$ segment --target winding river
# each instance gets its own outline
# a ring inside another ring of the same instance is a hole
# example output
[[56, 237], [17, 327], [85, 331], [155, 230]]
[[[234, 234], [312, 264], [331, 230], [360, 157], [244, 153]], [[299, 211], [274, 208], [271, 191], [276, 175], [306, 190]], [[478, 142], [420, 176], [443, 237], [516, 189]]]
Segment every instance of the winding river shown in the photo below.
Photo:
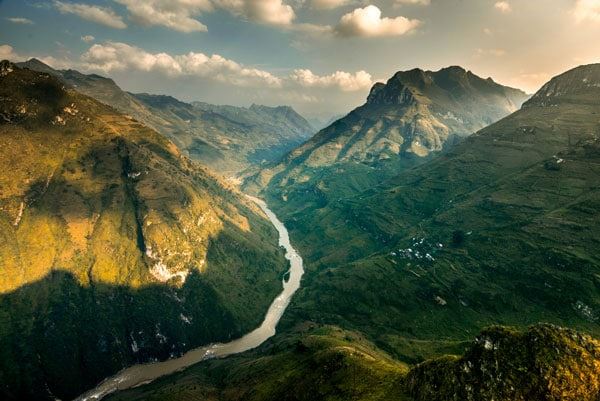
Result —
[[177, 372], [206, 359], [213, 358], [220, 358], [239, 353], [255, 348], [260, 345], [275, 334], [277, 325], [289, 303], [292, 296], [300, 286], [301, 278], [304, 272], [302, 259], [296, 250], [291, 246], [288, 232], [284, 225], [268, 207], [265, 202], [257, 198], [248, 197], [253, 201], [263, 210], [279, 233], [279, 245], [284, 247], [286, 251], [285, 257], [290, 261], [289, 279], [283, 282], [283, 290], [275, 299], [270, 306], [261, 325], [256, 329], [240, 338], [227, 343], [216, 343], [194, 349], [189, 351], [180, 357], [161, 362], [133, 365], [106, 379], [95, 388], [78, 397], [75, 401], [86, 401], [99, 400], [113, 392], [139, 386], [151, 382], [157, 378]]

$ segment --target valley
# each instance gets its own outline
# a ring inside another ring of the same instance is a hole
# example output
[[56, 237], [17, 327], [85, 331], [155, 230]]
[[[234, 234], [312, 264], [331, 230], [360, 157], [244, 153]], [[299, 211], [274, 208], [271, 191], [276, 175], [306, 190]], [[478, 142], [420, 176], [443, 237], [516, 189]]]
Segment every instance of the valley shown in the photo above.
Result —
[[283, 282], [283, 290], [274, 300], [270, 306], [260, 326], [242, 337], [227, 343], [217, 343], [208, 345], [186, 352], [183, 356], [149, 364], [135, 365], [123, 370], [116, 375], [102, 381], [99, 386], [76, 399], [83, 401], [100, 399], [117, 390], [121, 391], [149, 383], [163, 376], [171, 374], [208, 359], [221, 358], [248, 351], [259, 346], [275, 334], [277, 325], [289, 303], [292, 296], [300, 288], [300, 282], [303, 272], [302, 260], [290, 243], [289, 236], [285, 227], [260, 199], [251, 198], [265, 213], [279, 232], [279, 244], [286, 249], [286, 257], [290, 262], [290, 270], [286, 273], [287, 277]]
[[384, 0], [359, 2], [346, 0], [66, 0], [43, 2], [0, 0], [0, 371], [0, 401], [600, 401], [600, 41], [600, 0], [549, 1], [543, 5], [525, 0]]
[[[487, 355], [486, 336], [522, 341], [510, 328], [485, 329], [498, 324], [520, 328], [546, 346], [556, 340], [563, 346], [578, 348], [578, 335], [555, 326], [535, 326], [539, 322], [551, 322], [597, 336], [597, 260], [594, 250], [599, 242], [593, 221], [597, 218], [597, 161], [599, 96], [594, 82], [600, 79], [598, 64], [579, 67], [553, 78], [518, 111], [467, 138], [430, 161], [407, 169], [356, 195], [349, 195], [313, 209], [311, 203], [296, 211], [269, 186], [261, 193], [282, 216], [305, 259], [307, 274], [281, 323], [281, 339], [246, 356], [200, 366], [121, 396], [134, 399], [173, 400], [201, 397], [218, 400], [255, 399], [433, 399], [545, 399], [559, 387], [563, 399], [596, 399], [596, 350], [589, 355], [568, 351], [574, 360], [545, 359], [546, 350], [531, 358], [548, 373], [538, 374], [536, 368], [519, 365], [520, 350], [511, 356]], [[291, 376], [302, 375], [303, 364], [330, 368], [314, 371], [321, 393], [314, 395], [309, 384], [294, 379], [287, 385], [298, 389], [293, 396], [281, 394], [280, 379], [266, 379], [245, 390], [242, 381], [252, 377], [252, 368], [261, 371], [261, 363], [281, 364]], [[369, 352], [389, 355], [355, 360], [354, 344], [337, 344], [338, 330], [360, 333], [361, 343], [368, 342]], [[398, 366], [383, 369], [375, 387], [383, 393], [362, 390], [352, 379], [352, 368], [361, 372], [361, 380], [371, 381], [372, 363], [382, 363], [388, 357]], [[487, 359], [467, 362], [470, 367], [484, 362], [500, 369], [494, 373], [482, 367], [483, 376], [454, 364], [466, 350], [470, 357]], [[311, 337], [317, 332], [328, 346], [308, 350], [301, 345]], [[558, 378], [562, 370], [583, 369], [578, 377], [594, 377], [580, 381]], [[502, 393], [497, 377], [511, 377], [514, 392]], [[519, 378], [521, 370], [534, 375], [526, 380], [536, 384], [528, 388]], [[334, 359], [309, 362], [310, 358], [321, 358], [324, 353]], [[515, 346], [500, 345], [500, 350], [512, 350]]]

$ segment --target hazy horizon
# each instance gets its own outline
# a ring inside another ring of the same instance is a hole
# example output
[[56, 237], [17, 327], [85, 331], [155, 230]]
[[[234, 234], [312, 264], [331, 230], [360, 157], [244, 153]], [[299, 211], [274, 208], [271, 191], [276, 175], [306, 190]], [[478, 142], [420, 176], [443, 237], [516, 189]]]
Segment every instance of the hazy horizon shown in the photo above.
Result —
[[591, 40], [600, 34], [600, 0], [558, 0], [543, 4], [523, 0], [493, 1], [386, 0], [369, 2], [348, 0], [264, 0], [197, 0], [175, 1], [151, 0], [143, 2], [134, 0], [23, 2], [5, 0], [0, 2], [0, 13], [4, 21], [1, 28], [0, 57], [19, 61], [35, 57], [58, 69], [69, 68], [111, 77], [125, 90], [171, 95], [182, 100], [248, 106], [253, 103], [269, 105], [289, 105], [308, 117], [328, 118], [348, 111], [362, 103], [375, 82], [388, 80], [396, 71], [417, 68], [436, 70], [456, 64], [482, 77], [532, 93], [551, 77], [573, 67], [599, 61], [600, 43]]

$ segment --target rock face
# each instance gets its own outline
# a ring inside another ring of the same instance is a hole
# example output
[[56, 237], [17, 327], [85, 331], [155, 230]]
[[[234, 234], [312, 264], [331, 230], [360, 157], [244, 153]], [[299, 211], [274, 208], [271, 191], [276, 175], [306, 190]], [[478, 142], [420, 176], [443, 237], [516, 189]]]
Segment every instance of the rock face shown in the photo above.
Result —
[[589, 336], [566, 329], [548, 325], [535, 326], [524, 332], [519, 332], [500, 327], [487, 329], [480, 334], [465, 354], [460, 358], [446, 357], [425, 362], [412, 369], [406, 379], [408, 393], [417, 401], [457, 401], [480, 400], [515, 401], [543, 400], [582, 401], [597, 401], [600, 396], [600, 343]]
[[558, 107], [559, 103], [567, 103], [596, 104], [600, 95], [600, 70], [597, 64], [591, 64], [578, 67], [555, 77], [543, 86], [529, 101], [524, 104], [524, 107], [533, 107], [537, 106]]
[[132, 362], [167, 357], [199, 344], [239, 335], [258, 324], [275, 294], [280, 290], [278, 276], [287, 266], [277, 245], [277, 234], [260, 211], [206, 169], [184, 157], [172, 142], [126, 115], [68, 88], [53, 76], [1, 62], [0, 71], [0, 165], [0, 399], [71, 398], [109, 374]]
[[248, 168], [276, 160], [308, 139], [314, 132], [312, 126], [301, 116], [290, 107], [285, 106], [273, 107], [254, 105], [248, 108], [229, 106], [218, 106], [200, 102], [186, 103], [169, 96], [145, 94], [133, 94], [124, 91], [111, 79], [94, 74], [83, 74], [74, 70], [55, 70], [36, 59], [32, 59], [16, 65], [33, 70], [47, 73], [56, 77], [69, 86], [132, 117], [168, 137], [186, 154], [210, 167], [215, 171], [227, 175], [236, 174]]

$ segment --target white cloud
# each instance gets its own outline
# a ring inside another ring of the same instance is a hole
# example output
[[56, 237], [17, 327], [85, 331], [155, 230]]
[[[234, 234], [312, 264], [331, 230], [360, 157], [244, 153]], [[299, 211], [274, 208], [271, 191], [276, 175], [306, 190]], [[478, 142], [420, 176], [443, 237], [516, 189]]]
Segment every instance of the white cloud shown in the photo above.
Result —
[[199, 13], [214, 10], [210, 0], [114, 0], [126, 7], [131, 17], [136, 23], [147, 26], [157, 25], [166, 27], [170, 29], [186, 33], [198, 31], [207, 31], [207, 26], [192, 17], [201, 14]]
[[18, 24], [32, 25], [35, 23], [31, 20], [26, 18], [18, 17], [10, 17], [5, 19], [11, 22]]
[[295, 18], [295, 13], [291, 6], [283, 4], [282, 0], [214, 0], [219, 7], [227, 10], [234, 14], [242, 16], [256, 22], [273, 25], [290, 25]]
[[83, 35], [85, 36], [81, 36], [81, 40], [86, 43], [89, 43], [94, 41], [95, 39], [95, 37], [91, 35]]
[[282, 83], [281, 79], [266, 71], [246, 67], [232, 60], [227, 59], [219, 55], [208, 56], [202, 53], [190, 52], [186, 54], [173, 56], [166, 53], [149, 53], [144, 50], [124, 43], [112, 42], [101, 44], [94, 44], [82, 57], [84, 68], [90, 70], [98, 70], [108, 73], [114, 71], [136, 70], [146, 72], [156, 72], [171, 77], [198, 77], [239, 86], [257, 86], [280, 87]]
[[497, 1], [494, 5], [494, 7], [498, 10], [503, 13], [508, 13], [512, 11], [512, 8], [509, 2], [507, 1]]
[[115, 13], [111, 8], [105, 7], [93, 6], [85, 4], [71, 3], [56, 1], [53, 3], [59, 11], [64, 14], [74, 14], [84, 19], [117, 29], [123, 29], [127, 27], [120, 16]]
[[493, 35], [493, 31], [492, 30], [488, 28], [484, 28], [483, 31], [486, 35], [491, 36]]
[[256, 22], [271, 25], [290, 25], [295, 18], [295, 13], [291, 6], [283, 4], [282, 0], [114, 0], [126, 7], [132, 18], [137, 23], [148, 26], [156, 25], [182, 32], [198, 32], [207, 31], [207, 27], [195, 18], [204, 13], [211, 12], [217, 9], [223, 9], [234, 15]]
[[360, 90], [372, 87], [373, 81], [371, 75], [364, 71], [359, 71], [354, 74], [342, 71], [337, 71], [331, 75], [321, 76], [314, 74], [310, 69], [297, 69], [290, 75], [290, 79], [302, 86], [309, 87], [328, 88], [335, 87], [347, 92]]
[[581, 22], [585, 20], [588, 20], [596, 22], [600, 22], [600, 0], [577, 0], [573, 12], [573, 14], [577, 22]]
[[353, 2], [353, 0], [312, 0], [311, 3], [312, 7], [316, 9], [333, 9], [341, 7]]
[[409, 33], [416, 29], [421, 23], [419, 20], [411, 19], [401, 16], [393, 18], [381, 18], [381, 11], [377, 6], [370, 5], [364, 8], [358, 8], [351, 12], [342, 16], [339, 23], [335, 28], [337, 33], [342, 36], [361, 36], [368, 37], [397, 36]]

